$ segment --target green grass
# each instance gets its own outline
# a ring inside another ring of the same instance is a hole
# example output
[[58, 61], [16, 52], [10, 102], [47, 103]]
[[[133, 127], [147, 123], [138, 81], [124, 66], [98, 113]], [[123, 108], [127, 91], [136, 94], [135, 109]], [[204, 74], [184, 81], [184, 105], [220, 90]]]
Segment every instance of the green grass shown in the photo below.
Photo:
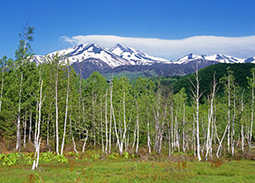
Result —
[[184, 162], [171, 162], [167, 160], [159, 162], [155, 161], [148, 161], [142, 162], [142, 160], [136, 159], [127, 159], [119, 158], [115, 160], [106, 159], [100, 159], [94, 160], [90, 158], [86, 158], [79, 156], [68, 157], [68, 163], [58, 163], [57, 161], [45, 162], [41, 161], [39, 164], [39, 168], [35, 171], [31, 171], [31, 165], [27, 165], [26, 160], [20, 160], [16, 165], [6, 166], [0, 165], [0, 182], [81, 182], [255, 182], [255, 161], [249, 160], [242, 160], [238, 161], [234, 160], [222, 162], [220, 164], [207, 162], [186, 162], [186, 167]]

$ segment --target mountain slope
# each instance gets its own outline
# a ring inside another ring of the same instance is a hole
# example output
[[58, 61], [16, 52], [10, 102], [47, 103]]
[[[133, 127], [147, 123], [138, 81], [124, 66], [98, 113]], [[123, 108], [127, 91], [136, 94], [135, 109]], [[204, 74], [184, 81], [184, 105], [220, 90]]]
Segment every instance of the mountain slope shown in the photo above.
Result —
[[[147, 76], [153, 76], [180, 75], [184, 75], [188, 74], [193, 73], [196, 65], [198, 65], [200, 69], [205, 67], [211, 65], [219, 63], [255, 63], [255, 57], [251, 57], [246, 59], [241, 59], [221, 54], [210, 55], [212, 56], [190, 54], [183, 57], [177, 60], [173, 61], [168, 61], [168, 60], [152, 56], [149, 55], [141, 51], [118, 44], [111, 48], [112, 49], [107, 49], [95, 44], [79, 44], [81, 45], [74, 46], [70, 48], [58, 51], [49, 54], [47, 55], [51, 57], [57, 54], [66, 56], [68, 58], [69, 62], [73, 66], [77, 73], [82, 73], [83, 78], [87, 78], [94, 71], [98, 71], [103, 74], [120, 73], [124, 71], [131, 72], [139, 72]], [[33, 57], [33, 61], [39, 64], [44, 63], [44, 56], [36, 55]]]
[[151, 65], [155, 63], [171, 63], [168, 60], [156, 57], [150, 56], [147, 54], [141, 51], [136, 50], [132, 48], [125, 47], [124, 45], [118, 44], [108, 50], [115, 54], [121, 57], [122, 58], [132, 62], [132, 65]]
[[221, 54], [215, 54], [210, 56], [202, 55], [195, 55], [191, 53], [191, 54], [185, 56], [175, 61], [172, 62], [175, 64], [185, 64], [189, 62], [194, 61], [202, 60], [210, 62], [211, 61], [222, 63], [244, 63], [245, 61], [245, 59], [236, 58], [234, 57]]
[[[111, 68], [117, 67], [123, 65], [131, 65], [131, 62], [127, 60], [123, 59], [117, 55], [95, 44], [81, 44], [70, 48], [58, 51], [49, 54], [47, 55], [52, 56], [58, 53], [60, 55], [67, 55], [70, 65], [71, 65], [75, 63], [86, 62], [91, 62], [93, 59], [93, 63], [97, 65], [102, 67], [106, 64]], [[37, 63], [41, 63], [43, 62], [42, 57], [43, 56], [35, 56], [34, 61]], [[104, 63], [106, 63], [105, 64], [101, 64]]]
[[[221, 83], [219, 82], [220, 78], [221, 78], [227, 75], [227, 69], [229, 66], [231, 71], [232, 70], [235, 77], [235, 82], [241, 87], [240, 90], [241, 92], [243, 88], [247, 88], [248, 84], [247, 77], [252, 77], [251, 74], [251, 68], [255, 68], [255, 64], [247, 63], [240, 63], [230, 64], [224, 63], [220, 63], [218, 64], [212, 65], [199, 70], [200, 86], [200, 92], [204, 92], [202, 98], [207, 98], [211, 91], [211, 84], [213, 80], [213, 76], [215, 72], [215, 77], [218, 84], [219, 90], [217, 93], [219, 94], [223, 93], [223, 87]], [[189, 74], [178, 80], [173, 84], [174, 91], [179, 91], [183, 86], [186, 90], [186, 92], [190, 97], [191, 95], [191, 85], [189, 79], [193, 82], [195, 82], [194, 78], [194, 74]]]

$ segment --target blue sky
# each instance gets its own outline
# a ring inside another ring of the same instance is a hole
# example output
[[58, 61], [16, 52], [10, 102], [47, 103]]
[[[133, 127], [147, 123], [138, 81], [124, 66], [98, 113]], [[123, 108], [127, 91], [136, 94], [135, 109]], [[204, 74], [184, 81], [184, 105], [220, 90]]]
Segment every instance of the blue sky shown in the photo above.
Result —
[[[132, 38], [131, 42], [124, 42], [129, 46], [139, 49], [155, 56], [160, 56], [170, 60], [175, 59], [191, 52], [195, 52], [195, 54], [212, 54], [218, 52], [238, 57], [248, 57], [255, 56], [255, 0], [249, 0], [170, 0], [131, 0], [127, 1], [117, 0], [75, 0], [71, 1], [61, 0], [0, 0], [1, 9], [0, 14], [0, 57], [6, 55], [13, 58], [18, 45], [19, 38], [18, 34], [22, 31], [23, 26], [27, 24], [36, 28], [32, 45], [35, 54], [45, 54], [62, 49], [64, 49], [76, 44], [94, 42], [102, 46], [111, 46], [109, 38], [106, 45], [100, 40], [101, 36], [111, 35], [120, 38]], [[169, 48], [162, 48], [159, 44], [163, 41], [172, 41], [171, 45], [165, 43], [164, 47], [169, 46]], [[133, 40], [137, 39], [149, 44], [134, 44]], [[93, 35], [97, 35], [96, 40], [84, 39]], [[156, 38], [153, 46], [153, 41], [146, 42], [147, 38]], [[211, 40], [215, 42], [209, 47]], [[189, 43], [189, 39], [194, 40]], [[116, 42], [112, 42], [113, 47]], [[160, 53], [161, 49], [165, 53]], [[232, 43], [236, 46], [231, 47]], [[208, 48], [202, 49], [207, 45]], [[241, 49], [240, 53], [236, 52]], [[186, 48], [186, 44], [190, 45]]]

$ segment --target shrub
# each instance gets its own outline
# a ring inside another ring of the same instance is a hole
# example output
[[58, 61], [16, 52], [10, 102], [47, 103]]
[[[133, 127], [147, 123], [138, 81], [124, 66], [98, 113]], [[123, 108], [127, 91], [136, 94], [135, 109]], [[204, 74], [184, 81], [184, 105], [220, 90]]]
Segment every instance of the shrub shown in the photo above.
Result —
[[[1, 159], [3, 159], [3, 163], [1, 164], [6, 165], [8, 166], [15, 165], [20, 158], [19, 153], [9, 153], [11, 154], [7, 154], [1, 155]], [[23, 154], [21, 154], [21, 157], [25, 155]]]

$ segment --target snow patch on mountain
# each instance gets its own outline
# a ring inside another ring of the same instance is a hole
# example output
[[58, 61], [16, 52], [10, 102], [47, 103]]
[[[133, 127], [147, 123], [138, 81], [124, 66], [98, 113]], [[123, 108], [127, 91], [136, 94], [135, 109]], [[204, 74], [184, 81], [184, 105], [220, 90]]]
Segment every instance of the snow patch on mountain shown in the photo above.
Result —
[[[70, 48], [58, 51], [48, 54], [48, 56], [52, 57], [57, 54], [60, 55], [64, 55], [68, 58], [69, 62], [70, 66], [71, 65], [77, 62], [82, 62], [92, 58], [95, 60], [95, 59], [99, 59], [99, 60], [104, 62], [110, 66], [112, 68], [117, 67], [123, 65], [131, 65], [132, 63], [107, 50], [107, 49], [101, 47], [95, 44], [81, 44]], [[34, 60], [38, 63], [42, 63], [43, 61], [41, 56], [35, 56]]]
[[203, 60], [206, 61], [212, 61], [222, 63], [244, 63], [245, 59], [236, 58], [234, 57], [221, 54], [215, 54], [210, 56], [202, 55], [196, 55], [191, 53], [191, 54], [185, 56], [175, 61], [172, 62], [175, 64], [184, 64], [193, 61]]
[[[133, 48], [127, 47], [121, 44], [116, 44], [113, 48], [107, 49], [95, 44], [80, 44], [67, 49], [62, 50], [50, 53], [46, 56], [52, 57], [57, 54], [64, 57], [63, 58], [64, 63], [68, 60], [70, 65], [73, 65], [75, 63], [87, 62], [98, 66], [99, 67], [106, 67], [115, 68], [120, 66], [129, 65], [152, 65], [156, 63], [159, 64], [186, 64], [190, 62], [194, 62], [198, 61], [207, 62], [232, 63], [255, 63], [255, 57], [252, 57], [245, 59], [236, 58], [231, 56], [220, 54], [215, 54], [210, 56], [202, 55], [196, 55], [192, 53], [185, 56], [175, 61], [171, 61], [157, 57], [151, 56], [141, 51], [137, 50]], [[33, 58], [33, 62], [36, 62], [37, 65], [45, 62], [45, 57], [41, 55], [35, 55]]]
[[150, 56], [142, 51], [136, 50], [133, 48], [129, 48], [123, 45], [119, 44], [118, 44], [109, 50], [110, 51], [115, 54], [119, 56], [124, 59], [128, 60], [134, 65], [151, 65], [155, 63], [171, 63], [171, 62], [165, 59], [160, 58], [156, 57]]

